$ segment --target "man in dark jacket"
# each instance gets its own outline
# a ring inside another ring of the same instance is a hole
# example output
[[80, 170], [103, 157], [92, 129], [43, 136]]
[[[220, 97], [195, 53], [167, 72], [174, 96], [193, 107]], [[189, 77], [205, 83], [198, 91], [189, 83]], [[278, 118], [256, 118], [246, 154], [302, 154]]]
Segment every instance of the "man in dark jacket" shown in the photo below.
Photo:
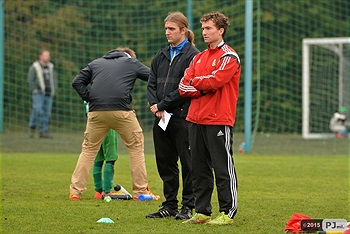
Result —
[[[152, 62], [150, 76], [148, 84], [148, 98], [150, 106], [150, 111], [157, 117], [154, 122], [153, 133], [157, 167], [160, 176], [163, 181], [163, 192], [166, 200], [162, 204], [162, 208], [155, 212], [146, 216], [146, 218], [159, 218], [175, 216], [175, 219], [188, 219], [192, 217], [192, 210], [194, 207], [194, 197], [192, 189], [192, 178], [191, 159], [189, 150], [188, 133], [188, 124], [185, 119], [187, 114], [190, 100], [179, 96], [178, 85], [186, 69], [193, 58], [199, 51], [195, 48], [193, 43], [194, 35], [192, 31], [188, 29], [188, 22], [186, 17], [180, 12], [175, 12], [168, 15], [165, 20], [165, 34], [170, 45], [162, 49], [157, 53]], [[182, 195], [182, 207], [179, 213], [177, 196], [179, 187], [179, 174], [178, 161], [179, 157], [181, 162], [183, 186]], [[165, 112], [171, 114], [170, 120], [165, 130], [158, 126], [158, 122], [163, 121]]]
[[[87, 123], [81, 153], [72, 176], [70, 188], [70, 200], [80, 200], [80, 195], [86, 188], [89, 172], [93, 166], [94, 160], [100, 148], [102, 142], [109, 129], [113, 129], [119, 133], [129, 152], [134, 196], [150, 193], [148, 186], [147, 176], [144, 157], [144, 140], [143, 133], [131, 104], [132, 99], [130, 93], [137, 78], [147, 81], [149, 76], [149, 68], [137, 60], [134, 51], [128, 48], [118, 48], [109, 52], [101, 58], [96, 59], [83, 68], [73, 81], [72, 85], [85, 102], [89, 102], [89, 110]], [[91, 85], [90, 90], [86, 86]]]

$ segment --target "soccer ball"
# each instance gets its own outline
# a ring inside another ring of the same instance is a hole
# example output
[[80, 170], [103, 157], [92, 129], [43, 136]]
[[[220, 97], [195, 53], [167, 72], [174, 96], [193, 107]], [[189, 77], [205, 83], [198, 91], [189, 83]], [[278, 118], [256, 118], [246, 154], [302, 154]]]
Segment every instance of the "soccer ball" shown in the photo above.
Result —
[[105, 196], [104, 198], [104, 202], [108, 203], [112, 201], [112, 198], [109, 196]]

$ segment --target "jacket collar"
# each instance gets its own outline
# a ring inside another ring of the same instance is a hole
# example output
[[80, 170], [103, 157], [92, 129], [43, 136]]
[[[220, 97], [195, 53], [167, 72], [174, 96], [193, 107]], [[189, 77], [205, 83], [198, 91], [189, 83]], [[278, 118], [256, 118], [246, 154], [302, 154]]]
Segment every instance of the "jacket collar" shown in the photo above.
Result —
[[[170, 45], [169, 45], [165, 47], [160, 51], [170, 60]], [[191, 47], [193, 45], [190, 43], [186, 43], [183, 47], [180, 53], [180, 54], [183, 53], [187, 53]]]
[[129, 57], [122, 51], [116, 50], [112, 50], [110, 51], [106, 54], [103, 57], [103, 58], [108, 59], [112, 59], [122, 57]]
[[211, 49], [209, 44], [207, 45], [207, 49], [210, 50], [219, 49], [223, 46], [224, 46], [225, 43], [223, 39], [218, 45], [216, 48], [212, 49]]

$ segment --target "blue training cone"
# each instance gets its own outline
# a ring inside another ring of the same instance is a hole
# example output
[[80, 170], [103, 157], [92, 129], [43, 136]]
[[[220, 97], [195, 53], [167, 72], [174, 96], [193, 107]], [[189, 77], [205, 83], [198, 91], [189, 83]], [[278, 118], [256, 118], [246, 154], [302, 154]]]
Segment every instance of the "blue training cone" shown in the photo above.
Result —
[[109, 218], [102, 218], [98, 220], [97, 223], [110, 223], [110, 224], [115, 222]]

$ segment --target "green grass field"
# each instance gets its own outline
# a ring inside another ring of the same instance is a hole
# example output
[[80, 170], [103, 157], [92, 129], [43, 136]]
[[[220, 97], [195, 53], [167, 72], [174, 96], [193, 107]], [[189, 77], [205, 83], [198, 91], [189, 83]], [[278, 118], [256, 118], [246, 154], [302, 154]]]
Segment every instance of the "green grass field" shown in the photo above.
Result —
[[[349, 190], [349, 156], [265, 156], [239, 155], [235, 156], [235, 163], [237, 171], [239, 184], [239, 209], [234, 221], [234, 225], [229, 226], [215, 227], [203, 225], [186, 225], [174, 219], [146, 219], [145, 215], [158, 209], [162, 201], [114, 201], [107, 203], [92, 198], [94, 194], [92, 175], [89, 179], [88, 189], [82, 196], [82, 201], [68, 201], [70, 178], [78, 158], [78, 154], [68, 154], [2, 153], [2, 233], [162, 233], [283, 233], [286, 222], [296, 212], [316, 218], [344, 218], [350, 221]], [[115, 168], [115, 182], [123, 185], [127, 190], [131, 191], [131, 181], [129, 169], [129, 161], [127, 155], [120, 155]], [[154, 156], [146, 155], [146, 161], [150, 188], [154, 193], [162, 195], [162, 185], [156, 169]], [[214, 192], [212, 200], [213, 210], [213, 216], [218, 215], [218, 208], [216, 192]], [[100, 224], [95, 222], [102, 217], [110, 217], [115, 224]]]

